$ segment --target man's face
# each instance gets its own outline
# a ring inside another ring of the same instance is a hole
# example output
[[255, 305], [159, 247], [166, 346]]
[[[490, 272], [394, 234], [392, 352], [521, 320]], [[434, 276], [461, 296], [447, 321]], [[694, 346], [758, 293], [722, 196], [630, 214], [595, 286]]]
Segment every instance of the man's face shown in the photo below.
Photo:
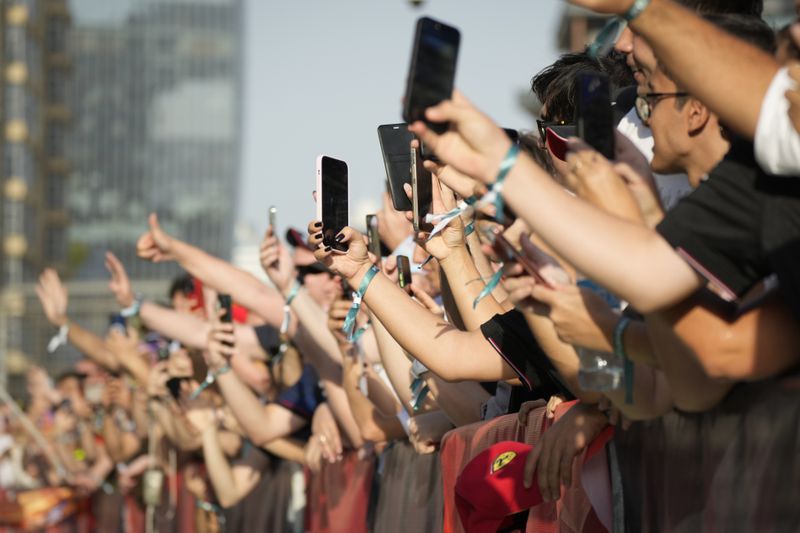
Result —
[[333, 301], [335, 301], [341, 294], [341, 278], [338, 276], [334, 276], [326, 272], [318, 273], [307, 274], [304, 278], [303, 283], [310, 296], [324, 309], [328, 309]]
[[181, 313], [198, 315], [199, 316], [205, 316], [205, 310], [196, 306], [195, 300], [192, 296], [188, 296], [179, 291], [173, 295], [171, 300], [172, 306], [174, 310]]
[[640, 93], [647, 88], [647, 84], [657, 69], [658, 63], [654, 53], [649, 44], [641, 37], [631, 32], [632, 44], [632, 53], [628, 55], [628, 64], [632, 70]]
[[[660, 98], [653, 98], [649, 100], [651, 110], [648, 125], [652, 130], [654, 141], [654, 156], [651, 165], [654, 172], [665, 174], [682, 172], [682, 156], [686, 154], [690, 147], [691, 138], [688, 131], [686, 116], [688, 106], [682, 104], [683, 100], [673, 97]], [[678, 91], [677, 85], [660, 70], [656, 69], [649, 78], [647, 93], [674, 93]]]
[[82, 395], [79, 380], [75, 377], [69, 377], [64, 379], [63, 379], [57, 384], [56, 388], [63, 398], [74, 398]]
[[[554, 155], [545, 139], [540, 139], [541, 146], [545, 149], [549, 157], [552, 168], [555, 172], [555, 178], [559, 179], [568, 172], [568, 164]], [[540, 111], [540, 120], [551, 121], [563, 120], [562, 116], [553, 118], [548, 115], [548, 107], [545, 102]]]

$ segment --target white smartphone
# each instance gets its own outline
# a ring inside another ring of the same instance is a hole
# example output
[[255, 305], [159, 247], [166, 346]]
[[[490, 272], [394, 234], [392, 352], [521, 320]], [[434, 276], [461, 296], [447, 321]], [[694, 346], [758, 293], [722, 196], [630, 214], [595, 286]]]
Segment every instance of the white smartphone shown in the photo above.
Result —
[[335, 241], [336, 236], [341, 232], [344, 227], [349, 226], [349, 196], [348, 167], [346, 162], [326, 155], [319, 155], [316, 162], [317, 219], [323, 223], [323, 242], [325, 246], [329, 246], [334, 250], [342, 252], [347, 251], [347, 246]]

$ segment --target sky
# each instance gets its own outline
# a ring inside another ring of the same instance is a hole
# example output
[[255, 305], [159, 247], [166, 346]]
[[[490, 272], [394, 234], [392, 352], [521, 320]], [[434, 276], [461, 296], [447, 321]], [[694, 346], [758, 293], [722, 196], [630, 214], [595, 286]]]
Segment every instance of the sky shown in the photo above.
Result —
[[278, 227], [291, 225], [304, 229], [316, 212], [311, 195], [315, 185], [315, 160], [322, 153], [348, 161], [351, 197], [351, 225], [364, 226], [363, 216], [378, 209], [385, 176], [376, 130], [380, 124], [401, 122], [401, 105], [416, 19], [423, 14], [444, 21], [461, 29], [461, 46], [455, 85], [503, 127], [534, 130], [534, 118], [519, 105], [519, 94], [529, 90], [530, 77], [556, 59], [555, 34], [564, 3], [560, 0], [426, 0], [421, 8], [413, 8], [407, 0], [304, 0], [300, 1], [246, 0], [243, 162], [238, 208], [239, 222], [245, 222], [260, 234], [266, 228], [269, 205], [278, 206]]

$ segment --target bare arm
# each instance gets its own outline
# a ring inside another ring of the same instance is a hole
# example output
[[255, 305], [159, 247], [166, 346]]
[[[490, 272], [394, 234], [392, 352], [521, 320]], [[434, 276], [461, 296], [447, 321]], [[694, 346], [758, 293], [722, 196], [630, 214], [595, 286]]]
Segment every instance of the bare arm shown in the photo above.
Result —
[[236, 504], [252, 491], [261, 478], [262, 472], [267, 465], [267, 459], [262, 453], [252, 449], [241, 462], [231, 465], [223, 452], [219, 439], [219, 435], [215, 424], [209, 424], [202, 434], [204, 460], [211, 483], [218, 501], [222, 507], [228, 508]]
[[341, 381], [335, 382], [326, 379], [322, 379], [321, 381], [327, 400], [328, 405], [341, 431], [342, 435], [351, 446], [355, 449], [360, 449], [364, 444], [358, 424], [354, 415], [351, 409], [347, 394], [344, 389]]
[[456, 427], [470, 424], [481, 420], [481, 406], [492, 396], [476, 381], [466, 381], [459, 383], [448, 383], [431, 374], [424, 376], [432, 394], [441, 410]]

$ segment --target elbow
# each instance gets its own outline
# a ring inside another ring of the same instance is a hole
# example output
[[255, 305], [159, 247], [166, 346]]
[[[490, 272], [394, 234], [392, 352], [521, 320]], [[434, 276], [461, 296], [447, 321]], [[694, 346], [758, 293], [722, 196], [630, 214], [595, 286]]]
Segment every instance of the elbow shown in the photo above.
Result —
[[367, 421], [365, 422], [358, 422], [359, 432], [362, 439], [369, 442], [381, 442], [386, 440], [385, 434], [373, 421]]
[[244, 498], [245, 494], [241, 494], [237, 491], [216, 491], [217, 500], [220, 506], [225, 509], [228, 509], [238, 504]]

